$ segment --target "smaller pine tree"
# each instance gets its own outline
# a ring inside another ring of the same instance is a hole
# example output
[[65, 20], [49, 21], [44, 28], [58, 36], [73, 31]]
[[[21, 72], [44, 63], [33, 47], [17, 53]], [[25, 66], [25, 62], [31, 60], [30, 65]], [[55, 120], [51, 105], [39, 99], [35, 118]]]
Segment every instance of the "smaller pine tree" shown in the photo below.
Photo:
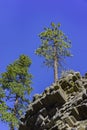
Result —
[[1, 81], [0, 84], [1, 82], [1, 87], [4, 91], [5, 93], [6, 91], [4, 99], [6, 102], [7, 103], [8, 101], [8, 107], [6, 108], [9, 113], [8, 119], [7, 116], [5, 120], [7, 121], [7, 118], [9, 123], [10, 129], [10, 130], [14, 130], [15, 128], [16, 125], [17, 127], [19, 120], [20, 116], [21, 116], [26, 108], [26, 107], [29, 103], [29, 95], [32, 89], [31, 86], [31, 82], [32, 76], [28, 71], [29, 66], [30, 68], [31, 62], [31, 61], [29, 57], [25, 55], [21, 55], [14, 63], [7, 66], [7, 71], [3, 73], [2, 73], [0, 81]]

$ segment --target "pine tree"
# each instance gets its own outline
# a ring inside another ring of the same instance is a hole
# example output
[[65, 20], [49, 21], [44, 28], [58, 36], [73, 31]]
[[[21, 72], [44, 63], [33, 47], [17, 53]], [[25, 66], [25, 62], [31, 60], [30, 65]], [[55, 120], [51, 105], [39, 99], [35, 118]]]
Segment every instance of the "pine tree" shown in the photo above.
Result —
[[[6, 103], [5, 103], [4, 98], [5, 98], [5, 94], [2, 88], [0, 87], [0, 119], [1, 119], [1, 121], [8, 120], [8, 118], [7, 117], [9, 116], [9, 113], [7, 112], [7, 106]], [[6, 118], [7, 118], [7, 119]]]
[[71, 54], [69, 50], [70, 46], [71, 48], [71, 43], [67, 36], [60, 30], [60, 24], [57, 24], [57, 25], [53, 23], [51, 23], [51, 27], [49, 28], [44, 28], [44, 31], [40, 33], [39, 38], [40, 36], [41, 43], [40, 47], [36, 50], [36, 54], [40, 56], [43, 56], [45, 58], [44, 62], [46, 66], [51, 67], [53, 67], [54, 71], [54, 82], [56, 83], [58, 80], [58, 69], [65, 58], [66, 57], [71, 56]]
[[7, 108], [6, 108], [9, 115], [7, 120], [7, 116], [6, 115], [6, 119], [3, 120], [5, 120], [9, 122], [10, 130], [15, 130], [15, 125], [17, 128], [17, 124], [18, 126], [20, 116], [21, 116], [26, 108], [26, 107], [29, 103], [29, 95], [32, 89], [31, 86], [31, 82], [32, 76], [29, 72], [28, 74], [28, 68], [30, 67], [31, 63], [31, 61], [28, 56], [24, 55], [21, 55], [14, 63], [7, 66], [7, 68], [6, 72], [2, 73], [0, 81], [1, 85], [1, 88], [6, 92], [5, 95], [4, 100], [8, 102], [9, 104]]

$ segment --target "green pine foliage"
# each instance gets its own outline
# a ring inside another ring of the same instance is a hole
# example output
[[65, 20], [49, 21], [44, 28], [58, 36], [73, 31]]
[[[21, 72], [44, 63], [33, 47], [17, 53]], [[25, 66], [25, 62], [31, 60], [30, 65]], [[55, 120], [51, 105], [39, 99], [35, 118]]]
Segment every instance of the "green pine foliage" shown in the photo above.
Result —
[[[25, 55], [21, 55], [14, 63], [7, 66], [6, 72], [2, 73], [1, 76], [0, 82], [1, 86], [0, 89], [1, 89], [6, 93], [4, 93], [5, 95], [4, 96], [1, 92], [0, 95], [0, 97], [4, 98], [4, 101], [9, 102], [9, 105], [5, 106], [7, 105], [3, 103], [0, 104], [0, 113], [3, 118], [3, 120], [9, 123], [11, 127], [17, 126], [18, 124], [19, 119], [20, 117], [23, 113], [26, 108], [26, 107], [29, 103], [29, 95], [32, 89], [31, 86], [32, 75], [28, 72], [28, 70], [31, 64], [31, 61], [29, 57]], [[3, 108], [4, 106], [4, 110]]]
[[60, 30], [60, 24], [56, 25], [53, 23], [51, 23], [51, 28], [44, 28], [44, 32], [41, 32], [39, 36], [41, 41], [41, 43], [40, 47], [36, 50], [36, 54], [42, 56], [44, 56], [45, 60], [44, 62], [48, 67], [52, 66], [53, 68], [53, 63], [55, 54], [54, 49], [54, 43], [56, 43], [57, 49], [57, 54], [59, 64], [61, 61], [61, 59], [65, 58], [65, 56], [71, 56], [71, 54], [69, 50], [70, 47], [71, 49], [71, 43], [67, 36]]
[[18, 122], [19, 121], [15, 118], [14, 114], [9, 112], [9, 109], [7, 105], [6, 104], [5, 100], [6, 96], [4, 91], [2, 87], [0, 87], [0, 120], [6, 123], [7, 122], [13, 122], [13, 125], [16, 126], [17, 126]]

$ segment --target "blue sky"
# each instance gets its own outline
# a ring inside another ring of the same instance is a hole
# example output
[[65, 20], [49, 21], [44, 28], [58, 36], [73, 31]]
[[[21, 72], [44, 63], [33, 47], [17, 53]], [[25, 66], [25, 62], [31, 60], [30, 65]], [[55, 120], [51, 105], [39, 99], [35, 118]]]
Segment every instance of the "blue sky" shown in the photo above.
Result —
[[[34, 54], [34, 53], [36, 49], [40, 44], [40, 40], [38, 36], [39, 33], [42, 32], [44, 27], [48, 27], [52, 21], [56, 23], [60, 22], [61, 24], [61, 28], [66, 35], [68, 36], [72, 43], [72, 47], [71, 51], [74, 56], [72, 58], [68, 58], [66, 62], [67, 66], [67, 69], [71, 69], [76, 71], [80, 71], [80, 72], [83, 76], [86, 71], [87, 73], [87, 63], [86, 59], [87, 53], [87, 0], [42, 0], [44, 1], [38, 0], [0, 0], [0, 73], [4, 72], [6, 68], [7, 65], [14, 62], [19, 56], [19, 55], [24, 54], [28, 55], [32, 60], [32, 64], [30, 68], [30, 72], [33, 74], [33, 83], [32, 85], [34, 89], [31, 96], [36, 93], [41, 93], [46, 87], [50, 86], [53, 82], [53, 73], [52, 69], [49, 69], [42, 64], [43, 59]], [[0, 125], [0, 130], [7, 130], [9, 129], [6, 125], [1, 122]]]

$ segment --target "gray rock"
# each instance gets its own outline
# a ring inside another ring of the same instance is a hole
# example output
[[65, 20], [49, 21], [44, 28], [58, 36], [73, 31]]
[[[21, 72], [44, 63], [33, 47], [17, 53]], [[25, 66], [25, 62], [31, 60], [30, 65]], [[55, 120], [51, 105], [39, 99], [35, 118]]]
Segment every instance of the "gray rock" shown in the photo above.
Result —
[[[85, 75], [83, 79], [83, 76], [82, 78], [79, 72], [74, 72], [70, 74], [69, 74], [65, 77], [59, 80], [57, 84], [53, 84], [53, 85], [49, 87], [44, 90], [43, 94], [37, 94], [33, 97], [33, 101], [30, 104], [28, 108], [24, 117], [21, 117], [20, 126], [19, 125], [19, 130], [86, 130], [87, 128], [87, 75]], [[68, 92], [69, 90], [69, 94]]]
[[73, 75], [72, 79], [74, 83], [76, 80], [78, 80], [78, 77], [75, 75]]
[[87, 73], [85, 73], [85, 77], [87, 80]]
[[47, 116], [47, 112], [46, 108], [42, 108], [39, 112], [39, 114], [42, 114], [45, 118]]
[[38, 115], [35, 125], [35, 126], [39, 125], [38, 126], [42, 124], [44, 122], [45, 118], [40, 114], [41, 115]]
[[81, 78], [80, 72], [75, 72], [74, 75], [77, 76], [78, 79], [82, 79]]
[[77, 80], [76, 79], [75, 84], [77, 84], [77, 85], [80, 89], [83, 85], [81, 80]]
[[40, 98], [42, 95], [38, 94], [35, 94], [33, 97], [33, 102]]
[[84, 86], [85, 89], [87, 89], [87, 83], [85, 83]]

